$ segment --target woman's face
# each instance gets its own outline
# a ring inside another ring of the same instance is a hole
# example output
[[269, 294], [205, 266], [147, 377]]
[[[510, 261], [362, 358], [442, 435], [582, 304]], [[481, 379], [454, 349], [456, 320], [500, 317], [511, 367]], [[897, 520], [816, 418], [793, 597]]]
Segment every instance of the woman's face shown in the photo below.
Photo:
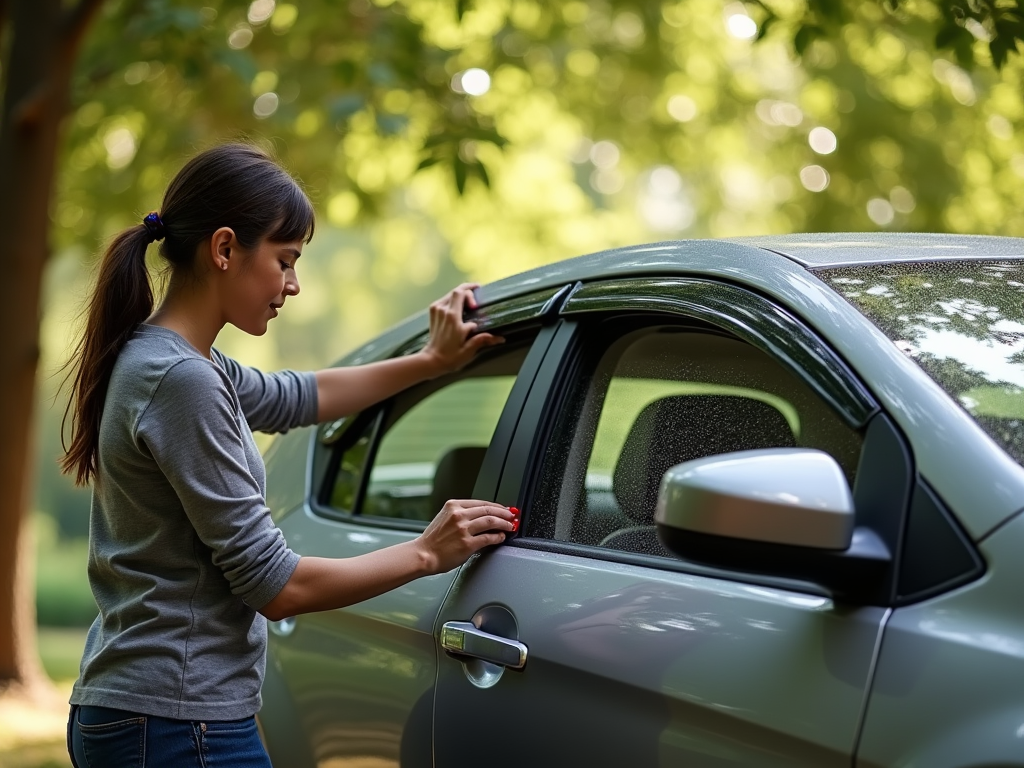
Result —
[[269, 321], [277, 316], [287, 297], [297, 295], [300, 289], [295, 269], [297, 259], [301, 256], [302, 241], [280, 243], [264, 239], [246, 259], [239, 253], [240, 258], [228, 260], [222, 294], [226, 321], [249, 334], [259, 336], [266, 332]]

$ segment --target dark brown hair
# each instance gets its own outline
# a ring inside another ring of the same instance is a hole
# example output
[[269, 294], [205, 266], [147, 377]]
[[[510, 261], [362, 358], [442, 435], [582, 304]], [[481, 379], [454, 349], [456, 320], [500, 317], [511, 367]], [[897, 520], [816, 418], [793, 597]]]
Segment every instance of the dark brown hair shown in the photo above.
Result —
[[[243, 247], [252, 251], [264, 238], [275, 242], [310, 241], [315, 226], [312, 204], [294, 180], [259, 148], [242, 144], [226, 144], [205, 151], [192, 158], [171, 181], [159, 212], [164, 237], [159, 252], [169, 263], [172, 274], [194, 274], [195, 258], [199, 245], [221, 227], [230, 227]], [[68, 363], [72, 394], [63, 418], [72, 417], [72, 440], [61, 462], [62, 471], [75, 476], [76, 484], [83, 485], [97, 475], [100, 425], [111, 372], [122, 348], [138, 327], [153, 312], [153, 292], [146, 264], [147, 245], [155, 238], [142, 222], [114, 237], [100, 263], [96, 287], [88, 305], [85, 331]]]

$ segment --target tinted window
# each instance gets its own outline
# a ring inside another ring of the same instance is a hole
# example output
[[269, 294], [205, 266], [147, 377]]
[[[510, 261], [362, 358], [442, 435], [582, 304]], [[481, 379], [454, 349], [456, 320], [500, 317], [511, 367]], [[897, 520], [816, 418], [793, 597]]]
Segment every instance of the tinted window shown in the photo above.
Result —
[[512, 374], [463, 379], [454, 383], [416, 403], [394, 421], [381, 440], [369, 477], [362, 509], [362, 515], [429, 521], [449, 498], [469, 498], [485, 452], [515, 379]]
[[355, 434], [349, 435], [339, 449], [340, 454], [337, 470], [329, 503], [334, 508], [348, 512], [355, 511], [362, 475], [368, 456], [370, 443], [378, 420], [378, 418], [362, 419], [360, 425], [353, 424], [351, 428]]
[[345, 433], [336, 441], [327, 497], [329, 507], [361, 516], [428, 522], [449, 498], [471, 498], [481, 464], [528, 347], [519, 348], [490, 355], [466, 371], [412, 388], [375, 410], [352, 419]]
[[1018, 463], [1024, 464], [1024, 274], [1024, 261], [951, 262], [874, 265], [817, 271], [817, 275], [827, 282], [874, 322], [907, 355], [916, 361], [940, 386], [953, 396]]
[[809, 389], [766, 355], [734, 338], [675, 327], [644, 328], [605, 343], [596, 329], [579, 376], [556, 425], [545, 456], [539, 494], [530, 511], [527, 534], [647, 554], [666, 555], [654, 533], [654, 511], [661, 478], [670, 467], [691, 459], [742, 450], [803, 445], [824, 449], [836, 457], [852, 480], [861, 441]]

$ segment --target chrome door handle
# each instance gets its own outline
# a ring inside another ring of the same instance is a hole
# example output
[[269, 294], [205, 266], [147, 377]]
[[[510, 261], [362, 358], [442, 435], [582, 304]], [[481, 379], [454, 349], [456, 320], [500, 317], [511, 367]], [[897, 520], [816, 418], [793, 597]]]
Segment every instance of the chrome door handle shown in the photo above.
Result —
[[496, 665], [517, 669], [521, 669], [526, 665], [528, 648], [522, 643], [482, 631], [471, 622], [451, 621], [444, 624], [441, 631], [441, 645], [445, 650], [457, 655], [478, 658]]

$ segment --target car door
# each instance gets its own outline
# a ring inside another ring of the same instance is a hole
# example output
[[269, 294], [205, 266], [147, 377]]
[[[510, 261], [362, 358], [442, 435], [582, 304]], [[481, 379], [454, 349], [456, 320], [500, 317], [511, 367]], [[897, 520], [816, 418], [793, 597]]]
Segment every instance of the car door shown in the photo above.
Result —
[[[351, 557], [415, 538], [447, 498], [470, 496], [477, 481], [493, 493], [514, 426], [554, 329], [543, 326], [554, 289], [502, 302], [474, 315], [482, 328], [506, 335], [506, 344], [488, 351], [464, 370], [417, 386], [363, 413], [318, 428], [311, 453], [311, 481], [306, 504], [277, 520], [290, 546], [302, 556]], [[275, 764], [291, 766], [354, 765], [429, 765], [436, 655], [431, 633], [439, 607], [454, 578], [454, 572], [417, 580], [392, 592], [341, 610], [316, 613], [272, 623], [261, 721], [267, 745]], [[426, 337], [420, 332], [394, 354], [405, 354], [421, 346]], [[283, 460], [298, 453], [294, 448], [278, 451]], [[271, 477], [281, 477], [281, 469], [272, 465]]]
[[866, 526], [898, 554], [913, 465], [899, 433], [843, 363], [801, 322], [764, 298], [739, 288], [698, 279], [612, 281], [584, 286], [571, 295], [526, 404], [498, 488], [496, 500], [523, 508], [522, 536], [472, 560], [460, 572], [434, 626], [440, 654], [434, 721], [434, 755], [437, 768], [475, 764], [493, 766], [803, 766], [850, 766], [892, 588], [892, 568], [855, 602], [835, 598], [808, 574], [800, 581], [685, 562], [664, 549], [653, 532], [653, 508], [662, 472], [680, 460], [743, 449], [800, 445], [829, 452], [853, 484], [858, 526]]

